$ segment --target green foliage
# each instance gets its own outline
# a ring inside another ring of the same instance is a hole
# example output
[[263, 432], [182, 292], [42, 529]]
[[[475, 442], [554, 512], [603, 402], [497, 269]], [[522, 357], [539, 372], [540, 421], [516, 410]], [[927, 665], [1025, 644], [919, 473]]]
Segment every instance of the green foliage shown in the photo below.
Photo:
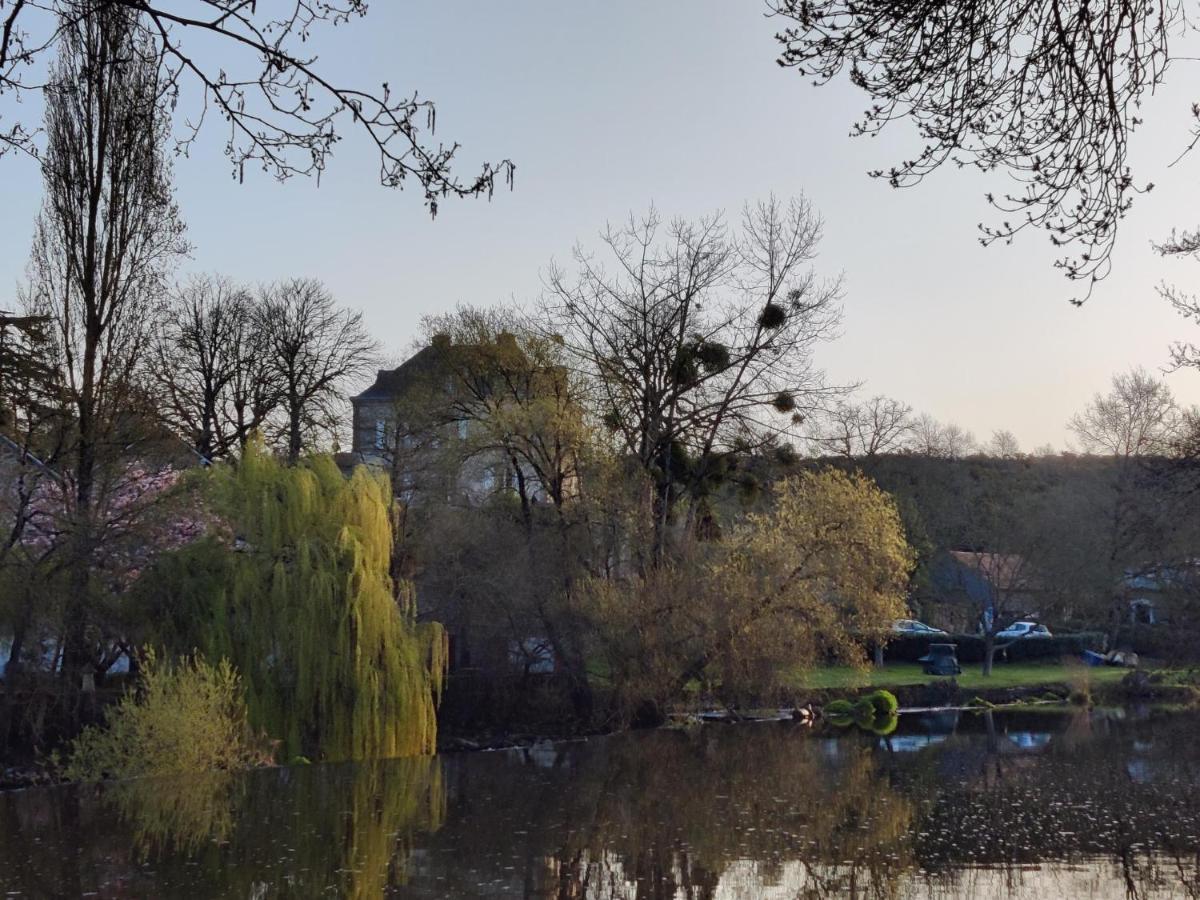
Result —
[[845, 728], [854, 725], [865, 731], [881, 735], [891, 734], [898, 726], [898, 702], [894, 695], [884, 690], [878, 690], [860, 697], [852, 702], [846, 699], [838, 699], [831, 701], [824, 706], [823, 712], [830, 723], [839, 728]]
[[864, 728], [869, 728], [875, 719], [875, 708], [869, 697], [861, 697], [853, 704], [852, 711], [852, 717], [855, 723]]
[[899, 721], [899, 715], [894, 712], [889, 715], [883, 716], [876, 716], [869, 729], [873, 733], [877, 735], [884, 736], [890, 735], [897, 729]]
[[889, 691], [883, 689], [879, 689], [864, 697], [871, 705], [876, 716], [886, 717], [895, 714], [899, 708], [899, 704], [897, 698]]
[[[172, 650], [196, 645], [211, 658], [229, 658], [244, 676], [250, 722], [281, 742], [281, 759], [303, 755], [326, 760], [414, 755], [433, 752], [436, 734], [435, 702], [440, 695], [446, 660], [446, 637], [438, 624], [416, 624], [414, 594], [407, 582], [394, 587], [389, 571], [392, 550], [391, 493], [387, 478], [360, 468], [347, 480], [328, 456], [319, 456], [289, 468], [253, 443], [237, 465], [220, 465], [207, 475], [211, 501], [232, 532], [231, 548], [209, 540], [174, 556], [162, 571], [186, 575], [171, 592], [156, 636]], [[183, 614], [171, 614], [177, 597]]]
[[152, 651], [147, 653], [139, 690], [129, 693], [107, 713], [105, 727], [88, 727], [73, 744], [66, 772], [67, 778], [92, 781], [107, 777], [126, 778], [138, 776], [244, 768], [262, 761], [263, 754], [251, 735], [239, 678], [227, 659], [213, 665], [197, 655], [172, 666], [158, 661]]

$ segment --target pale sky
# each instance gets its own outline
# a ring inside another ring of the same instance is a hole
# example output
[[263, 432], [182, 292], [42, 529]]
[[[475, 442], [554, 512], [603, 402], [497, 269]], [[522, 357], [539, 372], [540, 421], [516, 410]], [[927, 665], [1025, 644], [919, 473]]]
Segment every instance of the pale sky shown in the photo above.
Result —
[[[917, 144], [906, 122], [874, 140], [847, 137], [867, 98], [843, 82], [818, 89], [776, 63], [775, 28], [759, 0], [615, 0], [602, 4], [518, 0], [487, 4], [408, 0], [373, 4], [368, 18], [322, 35], [316, 47], [337, 81], [420, 91], [438, 104], [438, 137], [462, 142], [460, 172], [468, 178], [479, 160], [509, 157], [518, 164], [515, 188], [484, 200], [447, 201], [431, 222], [415, 190], [396, 192], [378, 187], [375, 161], [365, 143], [350, 132], [320, 184], [297, 179], [281, 185], [256, 172], [237, 185], [225, 165], [218, 128], [176, 167], [177, 192], [195, 250], [182, 271], [217, 271], [251, 283], [301, 275], [322, 278], [342, 303], [362, 310], [371, 329], [396, 354], [409, 348], [421, 317], [457, 305], [533, 300], [549, 260], [567, 261], [573, 244], [593, 245], [599, 228], [654, 203], [664, 215], [694, 217], [720, 209], [734, 217], [746, 201], [805, 192], [826, 220], [818, 272], [845, 275], [844, 335], [818, 354], [833, 380], [865, 382], [863, 394], [886, 393], [985, 438], [995, 429], [1011, 429], [1025, 448], [1068, 440], [1063, 423], [1117, 372], [1134, 365], [1161, 368], [1171, 339], [1200, 339], [1154, 292], [1164, 278], [1188, 289], [1200, 279], [1200, 263], [1157, 258], [1148, 244], [1176, 227], [1194, 227], [1198, 155], [1167, 168], [1188, 140], [1191, 74], [1182, 68], [1146, 110], [1147, 128], [1135, 137], [1135, 174], [1158, 185], [1124, 221], [1113, 273], [1082, 310], [1067, 304], [1076, 289], [1050, 267], [1056, 254], [1041, 234], [1027, 233], [1012, 247], [980, 248], [975, 224], [990, 215], [982, 196], [995, 184], [972, 172], [943, 171], [918, 189], [896, 191], [864, 174], [911, 155]], [[0, 283], [14, 288], [23, 275], [41, 185], [33, 163], [8, 157], [0, 161]], [[1200, 373], [1184, 372], [1167, 379], [1181, 401], [1200, 402]]]

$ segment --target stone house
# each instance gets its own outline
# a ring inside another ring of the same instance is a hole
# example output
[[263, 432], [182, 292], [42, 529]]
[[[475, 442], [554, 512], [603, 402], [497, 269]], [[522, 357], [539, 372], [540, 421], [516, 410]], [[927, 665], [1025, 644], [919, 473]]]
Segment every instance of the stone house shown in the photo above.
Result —
[[[373, 383], [353, 398], [352, 448], [336, 458], [347, 474], [358, 464], [381, 468], [389, 474], [397, 497], [404, 501], [406, 528], [419, 530], [430, 527], [431, 520], [443, 527], [452, 519], [474, 523], [467, 511], [496, 499], [524, 497], [532, 507], [549, 507], [551, 500], [532, 467], [504, 448], [487, 426], [484, 409], [503, 408], [505, 392], [490, 398], [486, 389], [489, 354], [519, 352], [501, 336], [494, 347], [455, 346], [435, 340], [394, 369], [379, 370]], [[425, 569], [422, 560], [413, 560], [407, 574], [416, 582], [419, 614], [444, 624], [451, 641], [451, 668], [522, 669], [537, 674], [554, 671], [555, 662], [536, 623], [498, 622], [494, 613], [475, 608], [460, 584], [439, 572]], [[522, 371], [523, 354], [512, 367]], [[496, 403], [480, 402], [481, 395]], [[545, 374], [532, 368], [523, 371]]]
[[513, 484], [512, 464], [499, 451], [473, 446], [472, 438], [479, 426], [464, 418], [457, 418], [454, 409], [458, 389], [456, 377], [448, 368], [438, 347], [432, 345], [423, 348], [395, 369], [378, 370], [375, 382], [350, 400], [353, 408], [351, 451], [337, 455], [338, 463], [345, 472], [360, 464], [383, 468], [390, 474], [396, 494], [410, 504], [418, 504], [434, 498], [444, 502], [478, 504], [492, 494]]

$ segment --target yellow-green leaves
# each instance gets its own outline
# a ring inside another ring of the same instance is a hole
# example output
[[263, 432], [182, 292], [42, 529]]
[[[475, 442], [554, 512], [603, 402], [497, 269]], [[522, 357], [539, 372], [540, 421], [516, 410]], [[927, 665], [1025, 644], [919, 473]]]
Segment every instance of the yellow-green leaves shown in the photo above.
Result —
[[71, 779], [92, 780], [244, 768], [263, 760], [265, 747], [253, 737], [247, 722], [247, 712], [239, 678], [227, 659], [212, 665], [197, 655], [173, 665], [160, 662], [151, 650], [146, 652], [138, 691], [129, 693], [106, 713], [106, 727], [88, 727], [74, 743], [66, 773]]

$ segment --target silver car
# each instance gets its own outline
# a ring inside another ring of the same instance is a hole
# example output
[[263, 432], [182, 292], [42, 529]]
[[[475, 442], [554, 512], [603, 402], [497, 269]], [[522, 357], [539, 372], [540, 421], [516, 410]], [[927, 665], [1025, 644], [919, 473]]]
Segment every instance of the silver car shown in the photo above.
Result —
[[996, 637], [1003, 639], [1034, 638], [1047, 638], [1052, 637], [1051, 632], [1043, 625], [1028, 621], [1019, 621], [1013, 623], [1003, 630], [997, 633]]
[[927, 637], [948, 637], [948, 633], [942, 630], [934, 628], [916, 620], [896, 620], [893, 625], [893, 632], [906, 636]]

